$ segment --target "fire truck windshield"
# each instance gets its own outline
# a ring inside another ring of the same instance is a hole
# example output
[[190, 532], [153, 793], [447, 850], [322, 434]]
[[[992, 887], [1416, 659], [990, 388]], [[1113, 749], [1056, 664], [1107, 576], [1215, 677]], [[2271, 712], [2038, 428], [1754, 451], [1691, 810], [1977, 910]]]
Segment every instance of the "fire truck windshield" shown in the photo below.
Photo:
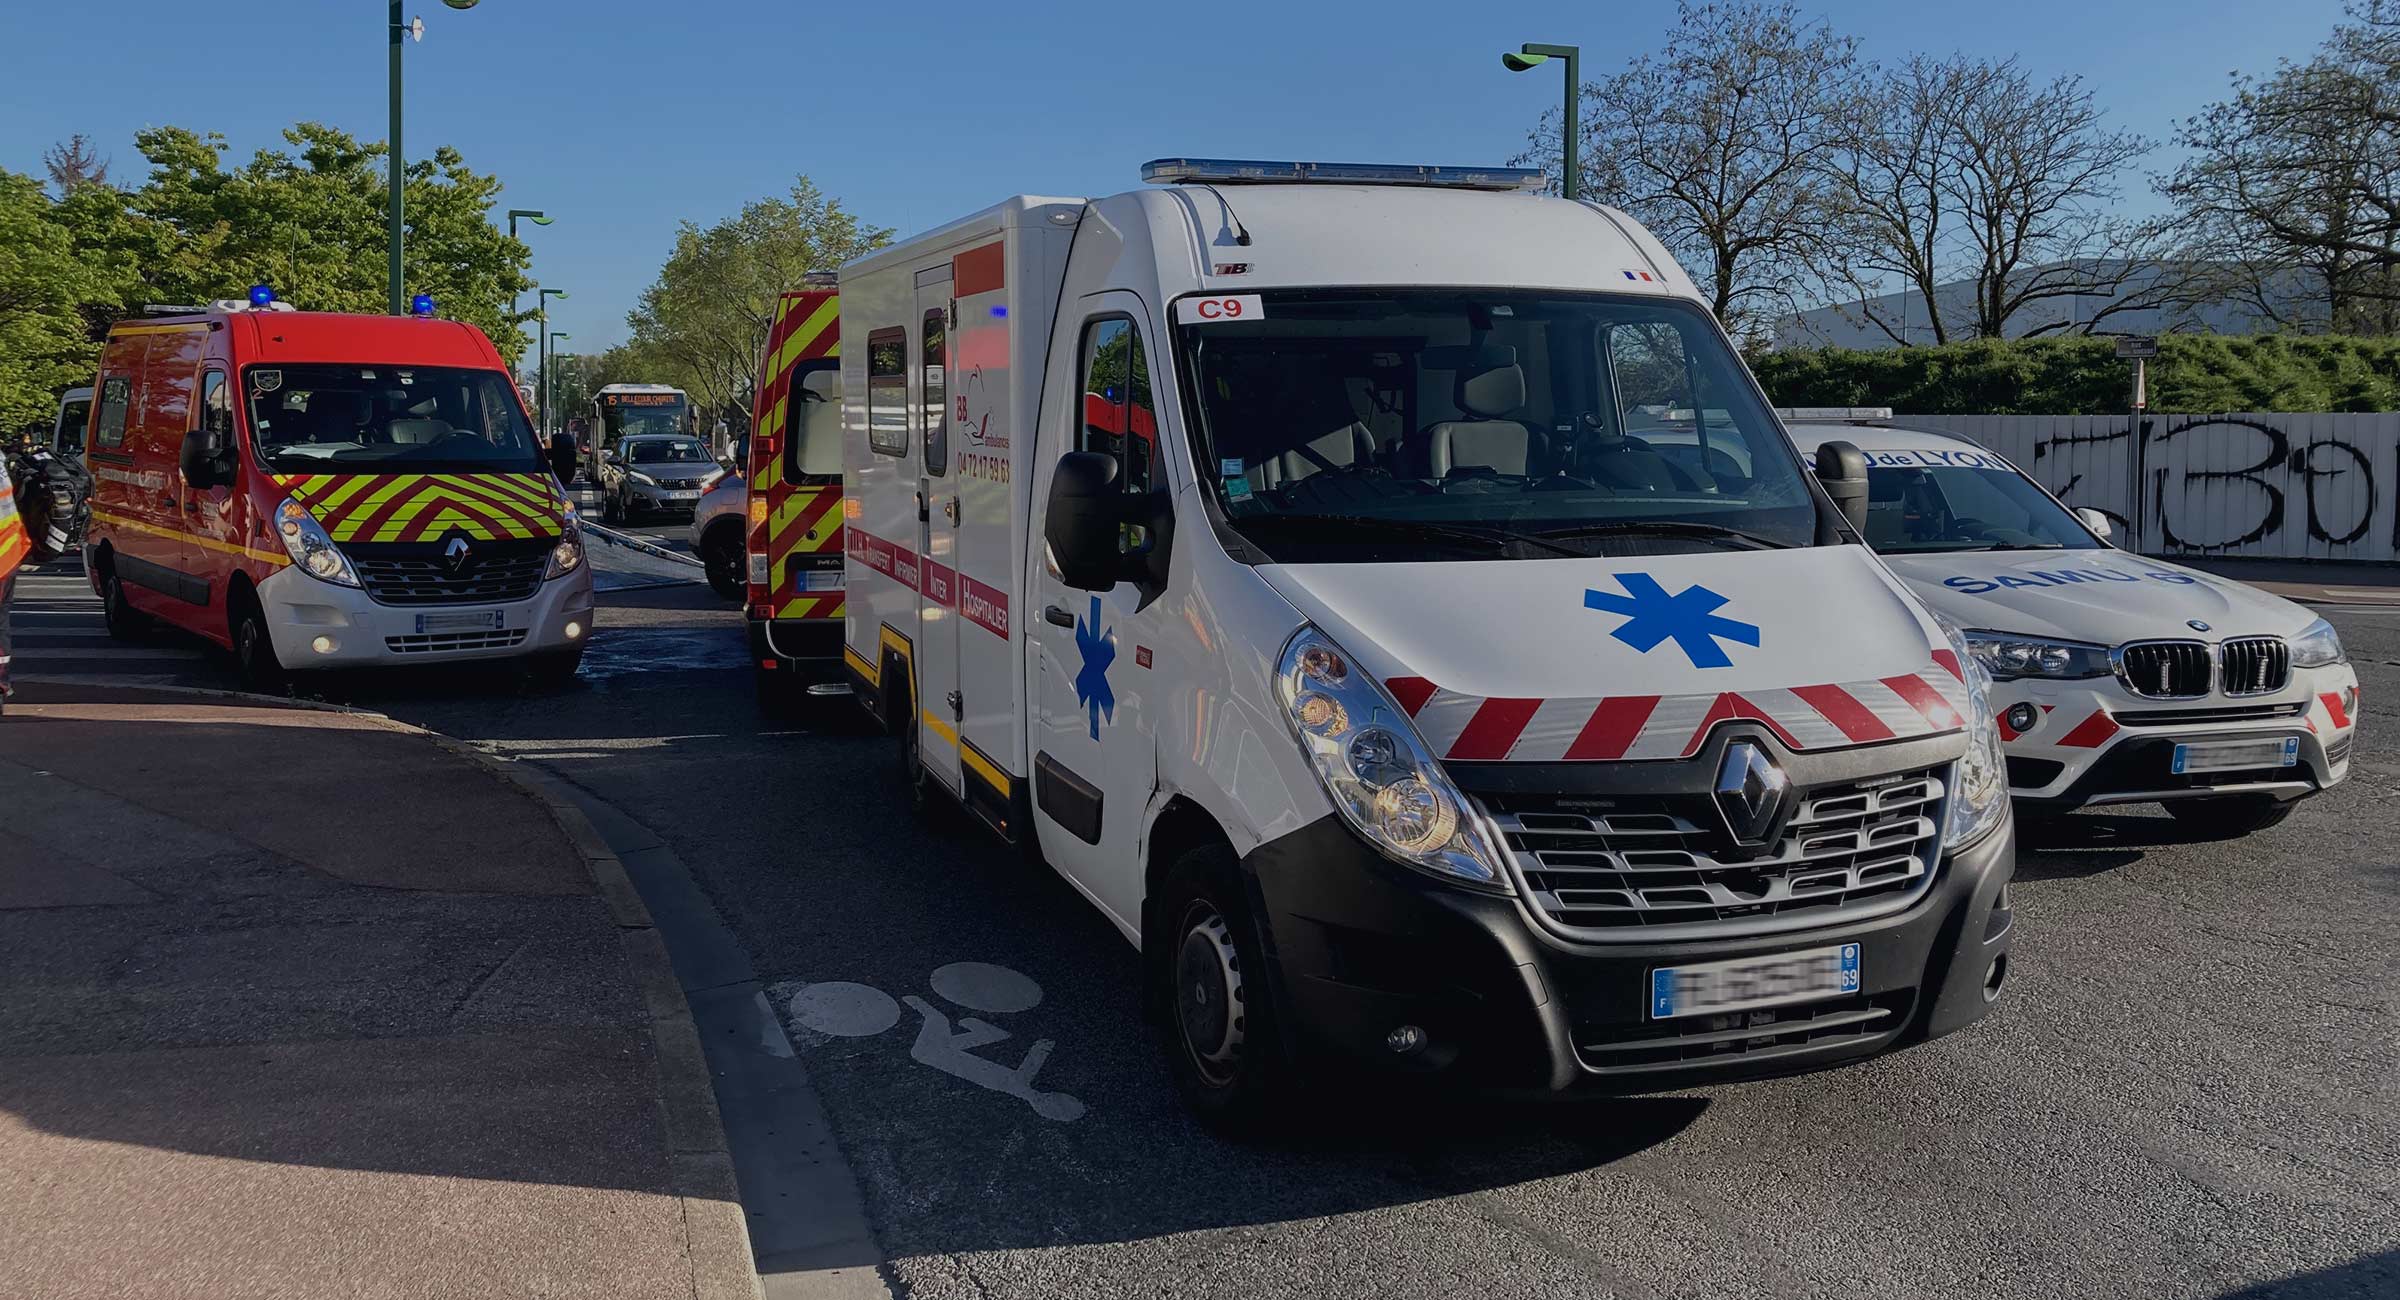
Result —
[[1270, 290], [1253, 316], [1181, 322], [1175, 332], [1196, 453], [1230, 525], [1276, 560], [1365, 561], [1539, 557], [1814, 545], [1821, 522], [1797, 455], [1715, 323], [1701, 310], [1660, 297], [1441, 289]]
[[400, 468], [413, 472], [540, 469], [539, 452], [515, 389], [502, 372], [471, 369], [345, 364], [250, 366], [244, 374], [252, 439], [258, 457], [273, 471]]

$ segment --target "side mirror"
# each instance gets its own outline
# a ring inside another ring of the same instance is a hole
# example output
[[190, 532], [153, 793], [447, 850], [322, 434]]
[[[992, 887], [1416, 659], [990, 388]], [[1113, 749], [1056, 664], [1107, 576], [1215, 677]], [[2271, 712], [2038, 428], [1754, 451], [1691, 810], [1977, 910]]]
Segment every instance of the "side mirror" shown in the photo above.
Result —
[[208, 488], [231, 482], [231, 475], [224, 461], [224, 438], [218, 429], [204, 425], [187, 433], [180, 448], [179, 468], [185, 483], [196, 488]]
[[1836, 440], [1822, 443], [1815, 453], [1815, 472], [1821, 485], [1854, 531], [1864, 534], [1869, 492], [1868, 465], [1864, 453], [1852, 443]]
[[1114, 588], [1126, 566], [1120, 531], [1127, 519], [1126, 496], [1118, 484], [1118, 464], [1115, 458], [1096, 452], [1071, 452], [1061, 456], [1053, 475], [1046, 509], [1044, 535], [1063, 582], [1080, 590], [1105, 591]]
[[2086, 507], [2074, 509], [2074, 516], [2090, 531], [2099, 538], [2106, 540], [2112, 536], [2113, 529], [2108, 517], [2102, 512], [2096, 509]]

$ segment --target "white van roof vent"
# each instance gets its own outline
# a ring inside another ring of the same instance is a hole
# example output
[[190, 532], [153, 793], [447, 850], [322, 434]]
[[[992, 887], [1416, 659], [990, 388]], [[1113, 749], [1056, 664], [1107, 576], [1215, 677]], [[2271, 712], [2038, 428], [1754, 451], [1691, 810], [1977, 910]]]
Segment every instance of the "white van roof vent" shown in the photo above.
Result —
[[1323, 183], [1412, 186], [1489, 190], [1539, 190], [1546, 182], [1539, 169], [1495, 167], [1475, 168], [1437, 166], [1182, 158], [1168, 158], [1145, 162], [1141, 172], [1144, 182], [1156, 184]]

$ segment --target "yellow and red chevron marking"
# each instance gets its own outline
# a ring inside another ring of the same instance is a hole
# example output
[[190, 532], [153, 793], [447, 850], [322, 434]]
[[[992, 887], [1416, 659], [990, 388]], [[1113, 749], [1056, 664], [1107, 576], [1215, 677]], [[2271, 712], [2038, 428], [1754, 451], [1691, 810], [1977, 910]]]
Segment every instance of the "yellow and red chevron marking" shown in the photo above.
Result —
[[0, 470], [0, 581], [4, 581], [18, 569], [30, 552], [30, 539], [19, 514], [11, 487], [4, 470]]
[[550, 538], [559, 535], [565, 506], [548, 474], [511, 474], [400, 474], [276, 475], [276, 481], [304, 504], [337, 542], [414, 542], [435, 540], [455, 532], [477, 540]]
[[800, 362], [839, 356], [839, 298], [832, 290], [802, 290], [783, 293], [764, 353], [748, 480], [751, 526], [749, 551], [768, 558], [767, 586], [752, 589], [751, 605], [769, 609], [774, 619], [839, 619], [847, 613], [841, 592], [803, 592], [800, 574], [813, 570], [809, 561], [842, 553], [841, 487], [837, 484], [794, 484], [787, 481], [784, 439], [791, 414], [793, 373]]

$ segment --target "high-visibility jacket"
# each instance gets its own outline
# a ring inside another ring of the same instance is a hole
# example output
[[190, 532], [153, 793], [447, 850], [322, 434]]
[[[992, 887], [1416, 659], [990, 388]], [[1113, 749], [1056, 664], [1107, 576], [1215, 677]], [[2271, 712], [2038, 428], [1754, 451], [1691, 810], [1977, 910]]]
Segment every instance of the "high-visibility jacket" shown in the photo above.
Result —
[[20, 516], [4, 461], [0, 463], [0, 581], [5, 581], [14, 574], [30, 552], [31, 542]]

